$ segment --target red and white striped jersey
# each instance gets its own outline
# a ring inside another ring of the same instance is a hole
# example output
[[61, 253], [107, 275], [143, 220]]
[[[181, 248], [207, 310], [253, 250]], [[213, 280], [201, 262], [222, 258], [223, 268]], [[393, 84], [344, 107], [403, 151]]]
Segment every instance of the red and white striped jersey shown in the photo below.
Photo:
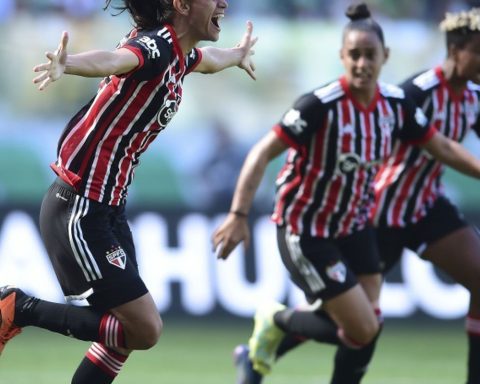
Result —
[[[443, 192], [441, 178], [445, 166], [419, 147], [398, 143], [394, 147], [392, 156], [382, 167], [377, 175], [375, 188], [377, 205], [374, 215], [374, 221], [376, 225], [399, 227], [403, 227], [410, 223], [417, 222], [426, 215], [428, 209]], [[421, 107], [431, 126], [453, 140], [462, 141], [469, 129], [473, 128], [478, 134], [480, 133], [479, 108], [480, 87], [470, 82], [461, 94], [455, 94], [448, 85], [440, 66], [407, 79], [401, 86], [407, 96], [413, 99], [417, 106]]]
[[140, 156], [174, 116], [182, 99], [182, 84], [185, 75], [192, 71], [201, 59], [201, 51], [195, 48], [187, 55], [183, 55], [174, 30], [169, 24], [155, 30], [147, 30], [134, 29], [120, 43], [117, 48], [127, 48], [138, 56], [139, 64], [134, 70], [124, 75], [117, 76], [113, 75], [101, 81], [96, 96], [75, 115], [67, 125], [59, 141], [57, 161], [51, 167], [65, 181], [71, 185], [82, 195], [90, 199], [112, 205], [123, 204], [127, 195], [127, 189], [132, 180]]
[[380, 165], [391, 153], [393, 140], [397, 137], [404, 141], [421, 142], [428, 139], [434, 132], [429, 131], [425, 118], [419, 109], [410, 100], [405, 98], [403, 90], [395, 86], [381, 83], [377, 86], [376, 95], [370, 106], [366, 108], [358, 104], [349, 91], [344, 77], [300, 97], [291, 109], [285, 113], [281, 122], [273, 128], [279, 138], [290, 146], [285, 164], [278, 175], [275, 207], [272, 218], [279, 225], [286, 225], [292, 233], [324, 238], [346, 236], [367, 226], [374, 202], [374, 178]]

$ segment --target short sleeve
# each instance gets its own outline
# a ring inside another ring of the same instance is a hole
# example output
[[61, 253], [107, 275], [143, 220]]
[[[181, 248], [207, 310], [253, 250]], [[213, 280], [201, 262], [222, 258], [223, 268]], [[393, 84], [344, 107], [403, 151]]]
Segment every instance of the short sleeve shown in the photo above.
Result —
[[173, 52], [173, 46], [155, 31], [143, 31], [138, 33], [136, 36], [128, 38], [120, 47], [131, 50], [139, 58], [140, 64], [134, 71], [134, 75], [144, 80], [147, 80], [155, 77], [163, 73], [168, 66]]
[[187, 74], [193, 71], [197, 65], [201, 62], [202, 58], [202, 54], [200, 49], [196, 48], [193, 48], [190, 52], [185, 58], [186, 72]]
[[411, 144], [422, 144], [426, 142], [435, 134], [436, 130], [433, 126], [430, 125], [428, 119], [420, 108], [416, 106], [412, 99], [406, 98], [401, 100], [401, 104], [403, 119], [403, 123], [400, 127], [399, 132], [399, 138], [403, 141], [409, 142]]
[[312, 135], [319, 129], [326, 113], [326, 109], [324, 105], [312, 92], [301, 97], [294, 103], [293, 107], [286, 112], [280, 122], [273, 128], [278, 136], [288, 145], [294, 147], [299, 147], [305, 145], [310, 140]]

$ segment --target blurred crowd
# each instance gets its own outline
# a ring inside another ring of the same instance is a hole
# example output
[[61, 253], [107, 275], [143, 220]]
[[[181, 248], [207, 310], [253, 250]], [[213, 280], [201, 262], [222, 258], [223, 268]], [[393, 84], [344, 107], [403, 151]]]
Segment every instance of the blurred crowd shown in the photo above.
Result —
[[[257, 13], [263, 15], [267, 14], [273, 17], [280, 17], [292, 19], [303, 18], [333, 18], [343, 15], [345, 9], [353, 0], [269, 0], [247, 0], [235, 1], [231, 0], [229, 4], [229, 12], [234, 15]], [[454, 11], [474, 6], [480, 6], [480, 0], [419, 0], [415, 1], [407, 0], [366, 0], [374, 12], [388, 18], [401, 19], [421, 19], [427, 21], [439, 21], [447, 11]], [[92, 17], [101, 12], [103, 4], [101, 0], [0, 0], [0, 22], [5, 22], [14, 18], [17, 12], [30, 12], [37, 13], [50, 12], [63, 14], [67, 17], [78, 18]]]

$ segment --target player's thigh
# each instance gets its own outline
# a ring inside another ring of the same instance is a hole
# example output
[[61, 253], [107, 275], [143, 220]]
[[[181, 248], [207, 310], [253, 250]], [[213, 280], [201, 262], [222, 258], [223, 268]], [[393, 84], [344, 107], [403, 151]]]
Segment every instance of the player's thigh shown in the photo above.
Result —
[[359, 283], [363, 289], [368, 298], [369, 302], [375, 307], [373, 308], [379, 308], [379, 300], [382, 282], [382, 278], [381, 274], [374, 274], [372, 275], [361, 275], [357, 276]]
[[442, 269], [456, 281], [471, 290], [480, 288], [480, 238], [476, 232], [472, 227], [468, 226], [456, 230], [428, 245], [424, 252], [422, 253], [422, 257], [430, 261], [436, 266]]

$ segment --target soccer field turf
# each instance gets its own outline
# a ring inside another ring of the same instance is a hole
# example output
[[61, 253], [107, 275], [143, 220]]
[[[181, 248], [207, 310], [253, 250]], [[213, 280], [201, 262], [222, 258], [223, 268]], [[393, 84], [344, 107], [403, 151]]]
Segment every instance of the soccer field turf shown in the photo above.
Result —
[[[187, 322], [166, 318], [164, 333], [158, 345], [149, 351], [136, 352], [129, 358], [124, 369], [115, 382], [119, 384], [156, 383], [181, 384], [222, 384], [235, 383], [235, 371], [232, 365], [231, 353], [234, 346], [247, 340], [251, 329], [251, 322], [226, 321], [208, 325], [205, 320]], [[368, 384], [448, 384], [465, 382], [466, 350], [466, 339], [461, 322], [443, 323], [436, 322], [432, 325], [408, 326], [404, 323], [387, 321], [374, 360], [363, 383]], [[80, 359], [90, 343], [76, 341], [44, 331], [29, 328], [8, 344], [0, 360], [0, 384], [67, 384]], [[271, 375], [265, 380], [266, 384], [289, 384], [293, 382], [305, 384], [327, 384], [335, 348], [310, 342], [298, 348], [276, 364]]]

